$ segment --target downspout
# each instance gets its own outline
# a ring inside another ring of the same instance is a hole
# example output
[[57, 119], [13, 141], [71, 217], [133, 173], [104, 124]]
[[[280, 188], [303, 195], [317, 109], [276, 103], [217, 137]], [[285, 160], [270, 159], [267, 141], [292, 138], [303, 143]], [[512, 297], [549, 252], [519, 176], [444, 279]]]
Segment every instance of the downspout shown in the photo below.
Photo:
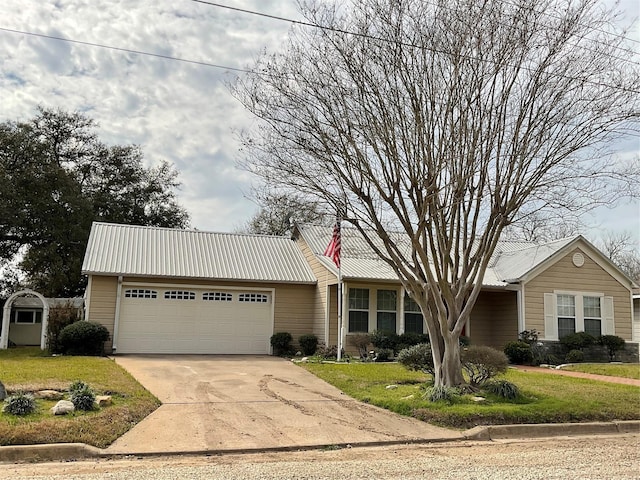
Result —
[[525, 318], [524, 303], [524, 288], [525, 290], [524, 284], [519, 284], [517, 291], [516, 289], [517, 297], [518, 323], [518, 334], [526, 330]]
[[123, 276], [118, 276], [116, 299], [115, 313], [114, 318], [114, 324], [112, 344], [112, 349], [113, 353], [116, 353], [117, 347], [118, 329], [119, 329], [121, 298]]

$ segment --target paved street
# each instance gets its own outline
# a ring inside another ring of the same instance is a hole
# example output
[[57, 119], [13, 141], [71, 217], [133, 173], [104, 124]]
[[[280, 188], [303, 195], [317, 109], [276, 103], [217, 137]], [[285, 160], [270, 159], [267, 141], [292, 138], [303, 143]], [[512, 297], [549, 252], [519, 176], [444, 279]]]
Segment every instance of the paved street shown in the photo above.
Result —
[[114, 480], [223, 479], [228, 480], [243, 479], [398, 479], [408, 480], [429, 479], [483, 480], [510, 479], [604, 479], [621, 480], [640, 479], [640, 435], [592, 437], [567, 437], [534, 441], [476, 442], [458, 442], [438, 445], [364, 448], [267, 454], [225, 455], [209, 457], [193, 456], [154, 458], [15, 465], [1, 465], [2, 478], [53, 480], [83, 480], [106, 479]]

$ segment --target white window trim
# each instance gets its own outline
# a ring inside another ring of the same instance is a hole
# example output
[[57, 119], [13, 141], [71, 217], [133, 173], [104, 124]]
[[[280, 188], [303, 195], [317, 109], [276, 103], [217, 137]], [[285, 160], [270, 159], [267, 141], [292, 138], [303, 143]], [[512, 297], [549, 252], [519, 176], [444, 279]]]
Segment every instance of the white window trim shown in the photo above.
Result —
[[[396, 333], [400, 334], [404, 332], [404, 289], [400, 286], [394, 287], [366, 284], [350, 284], [345, 286], [344, 290], [343, 315], [343, 320], [345, 322], [345, 335], [354, 335], [362, 332], [349, 332], [349, 289], [355, 288], [358, 289], [365, 289], [369, 291], [368, 318], [368, 332], [372, 332], [377, 329], [377, 294], [378, 290], [385, 290], [396, 291], [397, 295], [396, 300]], [[354, 309], [354, 311], [365, 311], [360, 309]]]
[[545, 340], [558, 341], [558, 323], [557, 300], [557, 295], [567, 295], [574, 296], [575, 300], [575, 332], [585, 332], [584, 321], [584, 297], [596, 297], [600, 298], [601, 312], [601, 335], [615, 334], [614, 310], [613, 303], [613, 297], [607, 296], [601, 292], [576, 291], [562, 290], [554, 290], [553, 293], [544, 293], [544, 312]]

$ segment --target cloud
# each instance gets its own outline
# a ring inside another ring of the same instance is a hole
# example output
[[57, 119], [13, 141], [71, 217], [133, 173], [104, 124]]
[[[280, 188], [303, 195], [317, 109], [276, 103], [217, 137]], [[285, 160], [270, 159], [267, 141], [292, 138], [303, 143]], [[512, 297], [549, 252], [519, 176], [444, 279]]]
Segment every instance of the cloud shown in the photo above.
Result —
[[[228, 70], [0, 31], [0, 121], [26, 119], [33, 115], [37, 105], [84, 111], [99, 123], [99, 136], [110, 144], [141, 144], [149, 165], [168, 159], [180, 170], [183, 184], [179, 199], [191, 213], [193, 226], [205, 230], [230, 231], [249, 219], [257, 207], [244, 196], [253, 180], [249, 174], [234, 167], [239, 154], [235, 132], [251, 125], [252, 119], [230, 94], [226, 85], [235, 78], [236, 73]], [[21, 0], [4, 0], [1, 27], [67, 38], [237, 68], [250, 66], [262, 50], [274, 51], [280, 47], [292, 25], [288, 23], [188, 1], [152, 0], [125, 0], [97, 3], [91, 0], [59, 0], [55, 2], [25, 2]], [[299, 19], [295, 0], [227, 0], [226, 5]], [[630, 218], [626, 223], [640, 231], [639, 220]]]

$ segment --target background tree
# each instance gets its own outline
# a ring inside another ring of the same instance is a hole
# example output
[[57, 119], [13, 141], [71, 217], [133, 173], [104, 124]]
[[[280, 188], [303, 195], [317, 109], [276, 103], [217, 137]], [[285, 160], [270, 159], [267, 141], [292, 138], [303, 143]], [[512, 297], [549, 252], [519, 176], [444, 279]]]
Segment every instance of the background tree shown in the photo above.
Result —
[[314, 196], [345, 213], [345, 220], [357, 228], [377, 254], [394, 269], [407, 292], [421, 307], [431, 341], [436, 385], [454, 386], [462, 382], [458, 339], [481, 290], [482, 279], [503, 230], [524, 211], [554, 208], [577, 210], [637, 189], [638, 165], [619, 162], [607, 153], [618, 136], [638, 129], [639, 65], [628, 60], [623, 37], [612, 31], [615, 16], [594, 0], [514, 0], [507, 2], [392, 0], [354, 0], [332, 3], [307, 2], [301, 12], [317, 28], [301, 27], [293, 32], [283, 52], [260, 58], [250, 74], [233, 86], [234, 95], [260, 120], [258, 128], [245, 134], [246, 167], [274, 186]]
[[[107, 146], [97, 139], [94, 121], [81, 114], [40, 108], [35, 117], [25, 122], [7, 122], [0, 124], [0, 187], [2, 194], [0, 205], [0, 256], [15, 288], [15, 277], [22, 277], [22, 282], [48, 296], [68, 296], [82, 294], [84, 285], [80, 270], [92, 221], [101, 221], [170, 227], [185, 227], [188, 223], [188, 214], [176, 201], [177, 173], [167, 162], [147, 169], [143, 164], [141, 149], [136, 146]], [[10, 265], [17, 254], [20, 258], [11, 271]]]
[[261, 188], [253, 190], [253, 198], [260, 207], [254, 215], [239, 231], [256, 234], [284, 236], [291, 234], [291, 222], [317, 224], [330, 224], [335, 221], [335, 214], [331, 215], [324, 211], [322, 205], [316, 201], [295, 193], [278, 191], [270, 188]]

